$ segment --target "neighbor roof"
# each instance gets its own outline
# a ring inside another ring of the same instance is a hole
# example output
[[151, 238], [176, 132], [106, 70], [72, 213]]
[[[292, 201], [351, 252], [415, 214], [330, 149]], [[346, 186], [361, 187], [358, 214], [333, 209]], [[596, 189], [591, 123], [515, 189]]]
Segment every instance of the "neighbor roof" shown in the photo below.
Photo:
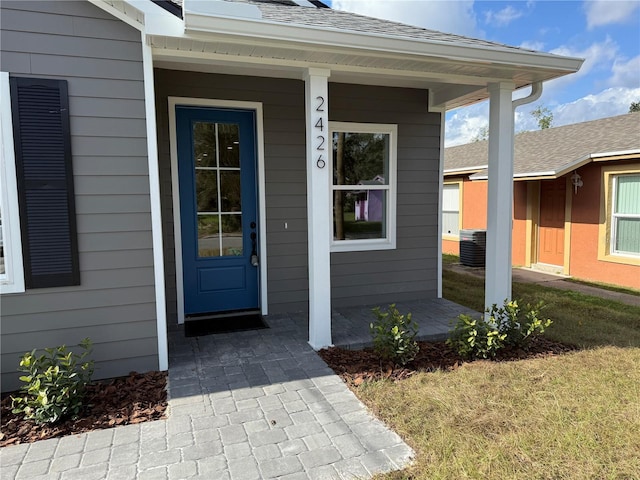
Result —
[[[514, 135], [514, 177], [543, 177], [556, 178], [594, 159], [632, 154], [640, 154], [640, 112], [542, 130], [524, 132]], [[446, 148], [444, 156], [444, 175], [472, 173], [471, 179], [487, 179], [488, 151], [488, 141], [484, 140], [463, 145]]]

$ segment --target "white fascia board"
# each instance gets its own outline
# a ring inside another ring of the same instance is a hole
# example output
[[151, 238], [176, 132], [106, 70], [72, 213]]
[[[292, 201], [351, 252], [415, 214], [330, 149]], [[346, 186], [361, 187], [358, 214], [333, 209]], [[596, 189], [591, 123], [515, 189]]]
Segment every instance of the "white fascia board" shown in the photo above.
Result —
[[180, 36], [184, 34], [184, 21], [149, 0], [88, 0], [89, 2], [136, 29], [149, 35], [153, 35]]
[[479, 171], [488, 168], [488, 167], [487, 163], [483, 165], [473, 166], [456, 168], [452, 169], [444, 169], [443, 172], [444, 175], [449, 175], [457, 173], [469, 173], [475, 171]]
[[591, 158], [594, 160], [609, 157], [629, 155], [640, 154], [640, 149], [630, 149], [632, 150], [616, 151], [597, 153], [591, 154]]
[[399, 54], [438, 57], [452, 61], [460, 61], [472, 63], [488, 63], [533, 68], [569, 73], [578, 71], [584, 60], [579, 58], [559, 56], [540, 52], [514, 51], [483, 46], [458, 45], [434, 40], [400, 38], [382, 34], [349, 32], [330, 27], [326, 28], [304, 25], [291, 25], [262, 20], [255, 20], [244, 18], [225, 18], [185, 13], [185, 32], [204, 32], [234, 36], [257, 38], [263, 41], [273, 40], [307, 44], [354, 48], [372, 51], [381, 51]]

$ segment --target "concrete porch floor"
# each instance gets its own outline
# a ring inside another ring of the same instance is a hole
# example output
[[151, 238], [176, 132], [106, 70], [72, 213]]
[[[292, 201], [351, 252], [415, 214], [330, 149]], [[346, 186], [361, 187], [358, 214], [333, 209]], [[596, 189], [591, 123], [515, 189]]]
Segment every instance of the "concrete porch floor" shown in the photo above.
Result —
[[[370, 478], [374, 474], [403, 468], [411, 462], [414, 453], [399, 436], [370, 414], [366, 408], [308, 345], [308, 323], [306, 313], [269, 315], [267, 329], [185, 338], [182, 326], [171, 327], [169, 333], [169, 410], [167, 419], [4, 448], [0, 452], [1, 478], [62, 480], [71, 479], [208, 479], [255, 480], [275, 478], [289, 480]], [[401, 313], [411, 312], [420, 326], [420, 338], [442, 338], [449, 326], [449, 319], [468, 310], [445, 300], [397, 304]], [[337, 345], [359, 347], [370, 342], [369, 324], [373, 318], [370, 307], [352, 309], [337, 309], [333, 315], [334, 340]]]

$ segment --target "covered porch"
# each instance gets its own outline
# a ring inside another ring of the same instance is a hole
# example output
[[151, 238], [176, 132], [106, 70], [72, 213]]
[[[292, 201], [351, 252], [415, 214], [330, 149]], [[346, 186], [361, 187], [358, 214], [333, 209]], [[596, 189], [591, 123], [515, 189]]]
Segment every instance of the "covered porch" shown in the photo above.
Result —
[[[268, 3], [196, 2], [186, 0], [174, 14], [132, 2], [110, 3], [109, 11], [142, 31], [157, 307], [160, 367], [167, 366], [166, 328], [185, 321], [189, 314], [186, 259], [193, 254], [180, 248], [193, 240], [180, 231], [185, 199], [176, 170], [184, 163], [180, 157], [180, 128], [177, 108], [240, 109], [252, 112], [255, 125], [255, 213], [241, 231], [247, 236], [251, 224], [253, 248], [249, 239], [242, 251], [257, 271], [251, 306], [272, 319], [287, 311], [306, 311], [297, 321], [306, 329], [308, 342], [315, 350], [355, 338], [354, 344], [364, 343], [369, 321], [349, 323], [374, 302], [381, 306], [409, 301], [426, 315], [442, 295], [440, 241], [444, 115], [447, 110], [490, 98], [487, 304], [497, 303], [511, 296], [511, 263], [500, 254], [511, 249], [512, 166], [514, 108], [536, 96], [513, 102], [513, 91], [533, 84], [538, 92], [542, 82], [577, 71], [582, 61], [353, 15], [330, 9]], [[386, 200], [384, 219], [376, 239], [344, 240], [337, 232], [337, 193], [363, 189], [361, 180], [373, 179], [379, 173], [385, 184], [367, 187], [382, 192]], [[365, 133], [384, 140], [384, 171], [368, 172], [356, 180], [341, 179], [335, 172], [333, 151], [342, 135]], [[189, 214], [218, 216], [216, 240], [224, 234], [224, 215], [240, 215], [240, 210], [197, 209]], [[220, 277], [209, 275], [209, 285], [224, 284]], [[438, 334], [446, 333], [446, 326], [433, 321]], [[225, 120], [209, 121], [217, 129]]]

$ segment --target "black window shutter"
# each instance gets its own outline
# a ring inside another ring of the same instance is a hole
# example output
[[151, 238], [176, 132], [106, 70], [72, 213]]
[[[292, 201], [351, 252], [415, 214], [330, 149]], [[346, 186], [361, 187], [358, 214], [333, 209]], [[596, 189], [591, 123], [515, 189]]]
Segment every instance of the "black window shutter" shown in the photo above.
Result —
[[72, 163], [67, 81], [60, 80], [12, 77], [10, 83], [21, 225], [26, 288], [38, 288], [75, 285], [80, 284]]

